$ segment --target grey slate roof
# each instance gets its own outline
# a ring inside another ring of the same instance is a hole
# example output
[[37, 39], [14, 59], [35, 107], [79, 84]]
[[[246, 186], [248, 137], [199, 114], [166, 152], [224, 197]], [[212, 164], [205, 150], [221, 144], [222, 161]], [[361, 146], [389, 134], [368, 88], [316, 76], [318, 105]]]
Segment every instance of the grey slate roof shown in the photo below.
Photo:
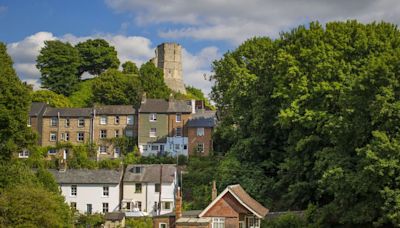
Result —
[[38, 116], [43, 110], [46, 106], [46, 103], [40, 102], [32, 102], [31, 104], [29, 116]]
[[44, 113], [43, 116], [46, 117], [57, 117], [59, 112], [61, 117], [90, 117], [92, 112], [92, 108], [56, 108], [48, 107]]
[[121, 178], [122, 172], [118, 170], [98, 169], [99, 170], [79, 169], [67, 169], [64, 173], [54, 169], [48, 170], [52, 173], [55, 178], [57, 183], [62, 184], [118, 184]]
[[[136, 164], [132, 165], [128, 165], [126, 169], [123, 181], [126, 182], [159, 183], [160, 181], [160, 164]], [[165, 183], [171, 183], [174, 181], [176, 169], [176, 166], [172, 164], [163, 164], [162, 167], [162, 182]], [[142, 172], [140, 173], [133, 173], [134, 167], [138, 166], [142, 167]]]
[[187, 125], [189, 127], [214, 127], [216, 123], [216, 112], [214, 111], [202, 111], [204, 112], [199, 112], [195, 114], [192, 115], [191, 119], [188, 120]]
[[125, 213], [123, 212], [108, 212], [110, 213], [105, 213], [104, 218], [106, 219], [104, 220], [113, 221], [119, 221], [123, 220], [124, 216], [125, 218]]
[[104, 105], [106, 106], [101, 106], [95, 107], [96, 113], [96, 115], [108, 114], [113, 115], [130, 115], [135, 114], [135, 110], [133, 107], [133, 105]]
[[190, 104], [186, 101], [182, 100], [172, 100], [168, 101], [163, 99], [146, 99], [141, 105], [139, 112], [144, 113], [191, 113], [192, 109]]

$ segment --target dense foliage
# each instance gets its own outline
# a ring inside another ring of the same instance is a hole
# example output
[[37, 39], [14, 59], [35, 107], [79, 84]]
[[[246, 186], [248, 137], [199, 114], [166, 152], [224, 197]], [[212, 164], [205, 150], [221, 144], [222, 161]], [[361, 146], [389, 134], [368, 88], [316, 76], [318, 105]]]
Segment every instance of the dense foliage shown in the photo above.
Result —
[[163, 71], [155, 66], [152, 62], [148, 62], [144, 64], [143, 64], [140, 69], [140, 79], [143, 91], [147, 92], [146, 93], [147, 98], [158, 98], [163, 99], [161, 98], [167, 99], [172, 93], [172, 89], [168, 88], [164, 81]]
[[[361, 24], [355, 21], [327, 23], [325, 27], [317, 23], [311, 23], [309, 27], [301, 26], [281, 35], [278, 39], [256, 38], [246, 41], [234, 51], [226, 53], [223, 58], [213, 64], [215, 84], [211, 95], [221, 113], [222, 120], [216, 134], [220, 151], [228, 151], [229, 163], [226, 167], [228, 182], [239, 182], [261, 202], [273, 210], [314, 208], [314, 222], [322, 226], [329, 224], [399, 224], [400, 220], [400, 195], [398, 178], [400, 171], [400, 102], [400, 32], [395, 25], [384, 23]], [[227, 169], [232, 166], [239, 169]]]
[[29, 88], [21, 82], [12, 66], [12, 61], [6, 50], [6, 46], [2, 43], [0, 43], [0, 160], [10, 160], [13, 154], [22, 150], [34, 142], [35, 137], [30, 128], [27, 127], [28, 115], [28, 111], [31, 101]]
[[69, 99], [63, 95], [55, 93], [55, 92], [48, 90], [37, 90], [32, 93], [32, 102], [43, 102], [48, 104], [53, 107], [59, 107], [57, 108], [68, 107], [73, 107], [73, 105]]

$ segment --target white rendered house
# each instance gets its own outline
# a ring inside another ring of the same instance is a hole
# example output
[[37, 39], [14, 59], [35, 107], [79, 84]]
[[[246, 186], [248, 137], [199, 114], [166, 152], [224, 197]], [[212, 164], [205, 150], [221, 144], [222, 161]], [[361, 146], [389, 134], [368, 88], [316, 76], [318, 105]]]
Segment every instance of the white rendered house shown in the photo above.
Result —
[[118, 170], [111, 170], [101, 169], [97, 170], [79, 169], [68, 169], [64, 171], [49, 170], [54, 176], [61, 189], [62, 194], [65, 198], [66, 203], [81, 213], [86, 213], [90, 214], [95, 213], [103, 213], [117, 211], [120, 209], [120, 184], [122, 176], [122, 171]]
[[[177, 185], [177, 173], [176, 166], [171, 164], [166, 164], [162, 165], [156, 164], [136, 164], [134, 165], [129, 165], [126, 170], [123, 181], [123, 192], [122, 209], [125, 213], [127, 217], [152, 216], [164, 214], [172, 212], [174, 208], [175, 197], [175, 193]], [[162, 177], [160, 181], [160, 175], [162, 172]], [[161, 205], [159, 203], [161, 198]]]

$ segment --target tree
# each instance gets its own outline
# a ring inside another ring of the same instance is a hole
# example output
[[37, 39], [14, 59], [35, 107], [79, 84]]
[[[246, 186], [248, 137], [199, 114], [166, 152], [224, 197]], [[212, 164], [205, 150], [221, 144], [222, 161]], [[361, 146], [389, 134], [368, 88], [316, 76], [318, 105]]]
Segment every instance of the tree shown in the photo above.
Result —
[[55, 93], [55, 92], [48, 90], [37, 90], [32, 93], [32, 102], [41, 102], [48, 103], [50, 106], [55, 107], [63, 108], [64, 107], [73, 107], [73, 106], [69, 99], [63, 95]]
[[81, 65], [81, 60], [78, 52], [71, 44], [62, 42], [57, 40], [58, 41], [45, 41], [45, 46], [41, 50], [39, 55], [37, 58], [37, 63], [36, 67], [40, 70], [41, 74], [41, 79], [42, 87], [50, 90], [56, 93], [65, 95], [66, 96], [70, 95], [72, 92], [76, 90], [76, 86], [80, 80], [80, 76], [78, 73], [79, 66]]
[[84, 42], [78, 43], [76, 47], [82, 59], [82, 62], [79, 68], [79, 76], [84, 72], [88, 72], [93, 75], [99, 75], [109, 68], [118, 69], [120, 62], [117, 56], [117, 52], [114, 47], [109, 45], [108, 42], [103, 39], [89, 39]]
[[0, 225], [6, 227], [71, 227], [72, 225], [71, 212], [68, 205], [64, 204], [64, 198], [60, 195], [47, 191], [41, 187], [34, 187], [23, 184], [7, 190], [0, 195]]
[[161, 98], [167, 99], [172, 94], [172, 90], [168, 88], [164, 81], [163, 71], [155, 66], [152, 62], [148, 62], [144, 64], [143, 64], [140, 69], [140, 79], [142, 87], [148, 98], [154, 98], [163, 99]]
[[131, 75], [126, 75], [117, 70], [113, 69], [109, 69], [109, 70], [103, 73], [93, 81], [92, 87], [93, 95], [93, 102], [108, 105], [132, 105], [136, 108], [140, 102], [140, 100], [142, 93], [139, 80], [137, 76]]
[[[244, 168], [235, 172], [236, 180], [250, 192], [261, 192], [254, 195], [260, 202], [269, 203], [272, 210], [300, 210], [312, 205], [316, 208], [314, 220], [320, 227], [334, 224], [353, 225], [397, 225], [400, 220], [398, 214], [399, 185], [397, 179], [400, 169], [399, 145], [400, 97], [400, 32], [395, 25], [386, 23], [361, 24], [355, 21], [327, 23], [324, 27], [318, 23], [311, 23], [308, 27], [300, 26], [274, 40], [263, 37], [250, 39], [231, 52], [226, 53], [222, 59], [213, 63], [215, 84], [211, 96], [219, 110], [222, 118], [217, 130], [218, 136], [230, 156], [234, 156]], [[255, 185], [247, 184], [259, 180], [269, 184]], [[227, 170], [222, 161], [220, 169], [222, 173], [235, 170]]]
[[123, 68], [122, 72], [125, 74], [132, 74], [139, 75], [139, 70], [135, 63], [130, 61], [126, 61], [126, 62], [122, 64], [122, 68]]
[[20, 81], [12, 67], [12, 61], [6, 50], [6, 46], [2, 43], [0, 43], [0, 118], [0, 160], [10, 160], [13, 154], [21, 151], [28, 146], [34, 143], [35, 137], [30, 128], [27, 127], [28, 113], [31, 99], [29, 95], [29, 88]]

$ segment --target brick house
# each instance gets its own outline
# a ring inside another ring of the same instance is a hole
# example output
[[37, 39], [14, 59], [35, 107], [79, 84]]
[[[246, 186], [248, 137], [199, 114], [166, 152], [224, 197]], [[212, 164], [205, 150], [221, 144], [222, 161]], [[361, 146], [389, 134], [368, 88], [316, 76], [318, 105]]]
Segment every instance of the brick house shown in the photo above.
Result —
[[244, 189], [239, 185], [229, 185], [222, 193], [215, 197], [216, 193], [215, 187], [213, 190], [213, 200], [203, 211], [194, 211], [182, 212], [180, 191], [179, 190], [176, 196], [176, 207], [175, 212], [161, 216], [157, 216], [153, 218], [153, 228], [217, 228], [221, 227], [228, 228], [259, 228], [261, 221], [267, 215], [269, 210], [263, 206], [246, 193]]
[[213, 149], [213, 143], [212, 136], [216, 121], [216, 112], [214, 111], [198, 110], [197, 113], [193, 114], [187, 123], [189, 143], [188, 142], [189, 152], [189, 156], [195, 155], [204, 156], [208, 156]]

